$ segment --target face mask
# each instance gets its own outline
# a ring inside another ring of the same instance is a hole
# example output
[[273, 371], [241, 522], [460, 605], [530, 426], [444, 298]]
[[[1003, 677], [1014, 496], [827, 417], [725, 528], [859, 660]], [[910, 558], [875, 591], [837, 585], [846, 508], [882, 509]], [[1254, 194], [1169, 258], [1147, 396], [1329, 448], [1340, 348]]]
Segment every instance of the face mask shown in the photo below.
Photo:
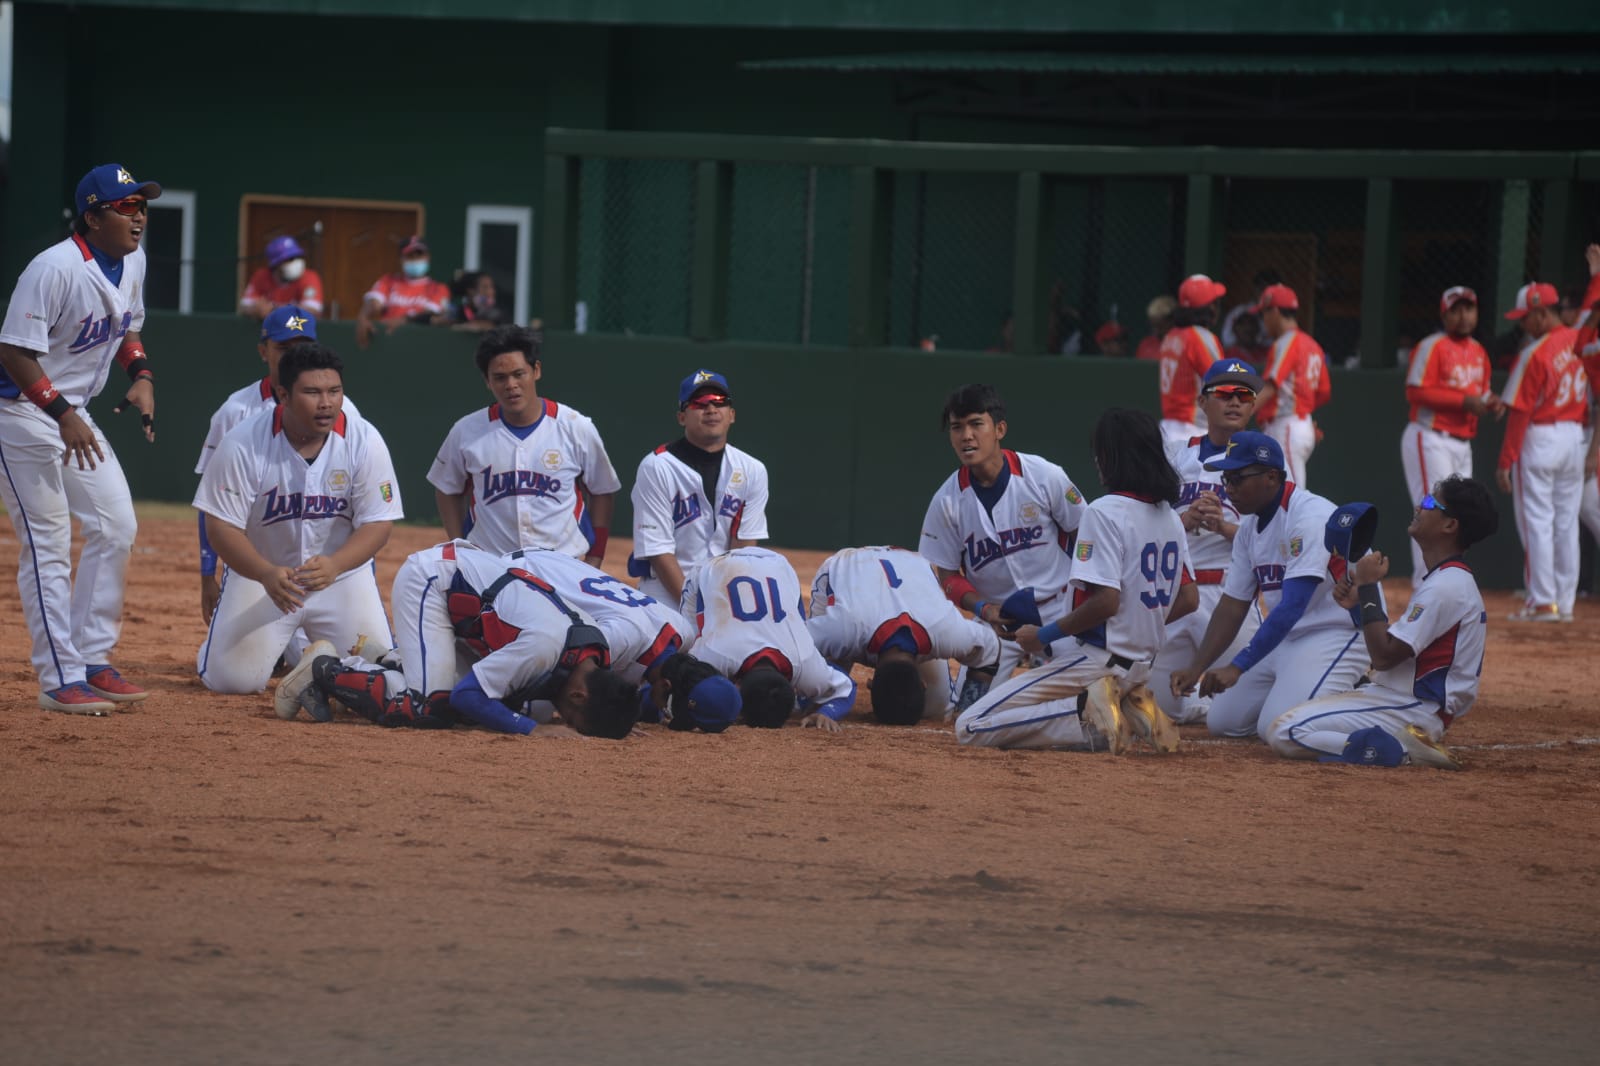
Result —
[[305, 267], [305, 263], [303, 259], [296, 258], [282, 263], [277, 270], [282, 281], [291, 282], [298, 280], [303, 274]]
[[427, 259], [404, 260], [403, 269], [406, 276], [413, 279], [419, 279], [427, 276], [429, 271], [430, 263]]

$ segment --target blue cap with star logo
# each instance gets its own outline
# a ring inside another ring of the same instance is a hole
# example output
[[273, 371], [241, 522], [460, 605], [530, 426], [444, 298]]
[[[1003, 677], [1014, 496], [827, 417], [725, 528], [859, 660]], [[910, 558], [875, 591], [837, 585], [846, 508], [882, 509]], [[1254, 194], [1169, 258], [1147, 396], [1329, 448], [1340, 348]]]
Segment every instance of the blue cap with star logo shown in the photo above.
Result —
[[1224, 358], [1214, 362], [1204, 376], [1202, 383], [1202, 393], [1223, 385], [1241, 385], [1259, 393], [1264, 386], [1263, 380], [1251, 365], [1239, 359]]
[[262, 322], [260, 339], [284, 343], [300, 339], [316, 340], [316, 319], [304, 310], [294, 305], [283, 305], [273, 309]]
[[1253, 431], [1239, 431], [1230, 436], [1226, 452], [1210, 459], [1204, 465], [1206, 470], [1219, 471], [1236, 470], [1258, 465], [1280, 470], [1286, 470], [1282, 449], [1274, 439], [1264, 433]]
[[81, 214], [101, 204], [123, 199], [130, 196], [141, 195], [150, 201], [161, 196], [162, 188], [157, 182], [138, 182], [127, 169], [116, 163], [97, 166], [85, 175], [77, 185], [75, 197], [77, 213]]
[[717, 372], [701, 369], [691, 374], [680, 383], [679, 394], [679, 408], [684, 407], [693, 397], [702, 392], [715, 391], [727, 396], [730, 392], [728, 382], [724, 375]]

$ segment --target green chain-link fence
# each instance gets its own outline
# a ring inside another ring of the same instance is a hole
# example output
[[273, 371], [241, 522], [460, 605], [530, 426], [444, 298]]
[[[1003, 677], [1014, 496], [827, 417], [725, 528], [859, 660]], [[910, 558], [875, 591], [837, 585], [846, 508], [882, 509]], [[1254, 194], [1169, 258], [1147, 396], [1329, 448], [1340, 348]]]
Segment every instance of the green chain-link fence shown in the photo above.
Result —
[[583, 162], [579, 187], [579, 255], [576, 296], [586, 315], [586, 328], [601, 332], [677, 336], [688, 333], [691, 272], [691, 240], [694, 212], [691, 163], [667, 160], [596, 159]]

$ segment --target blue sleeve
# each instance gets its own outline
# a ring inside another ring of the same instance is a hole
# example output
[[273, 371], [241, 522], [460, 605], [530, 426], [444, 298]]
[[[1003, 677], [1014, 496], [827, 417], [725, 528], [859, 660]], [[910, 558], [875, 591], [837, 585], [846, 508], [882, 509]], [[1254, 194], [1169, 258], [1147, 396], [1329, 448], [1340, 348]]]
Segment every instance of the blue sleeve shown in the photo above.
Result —
[[1311, 598], [1320, 582], [1319, 577], [1303, 576], [1288, 579], [1284, 582], [1280, 602], [1272, 610], [1250, 641], [1234, 658], [1230, 664], [1246, 672], [1278, 646], [1302, 617]]
[[857, 691], [857, 686], [847, 670], [843, 670], [833, 667], [835, 673], [844, 678], [849, 690], [842, 695], [810, 709], [835, 721], [841, 720], [848, 715], [853, 708]]
[[465, 676], [452, 690], [449, 700], [452, 707], [471, 722], [500, 732], [527, 735], [533, 731], [536, 724], [533, 719], [517, 713], [499, 701], [487, 695], [473, 671], [469, 670]]
[[217, 563], [217, 556], [209, 543], [206, 531], [206, 515], [203, 511], [198, 516], [198, 527], [200, 558], [200, 575], [205, 576], [215, 576]]

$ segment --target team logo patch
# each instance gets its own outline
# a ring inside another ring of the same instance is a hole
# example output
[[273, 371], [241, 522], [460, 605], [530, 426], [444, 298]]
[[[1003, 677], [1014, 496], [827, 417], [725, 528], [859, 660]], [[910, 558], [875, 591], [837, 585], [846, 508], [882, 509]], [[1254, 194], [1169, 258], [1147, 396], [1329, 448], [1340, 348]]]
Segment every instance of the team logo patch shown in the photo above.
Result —
[[1290, 538], [1289, 545], [1289, 555], [1292, 557], [1299, 557], [1303, 549], [1303, 539], [1299, 537]]
[[735, 470], [731, 474], [729, 480], [730, 486], [737, 486], [743, 484], [745, 479], [742, 471]]
[[326, 483], [330, 489], [341, 493], [349, 488], [350, 480], [348, 472], [342, 469], [334, 469], [327, 474]]
[[1347, 528], [1353, 525], [1355, 517], [1352, 513], [1347, 512], [1339, 515], [1338, 520], [1338, 525], [1342, 528]]
[[1020, 511], [1020, 516], [1024, 522], [1031, 524], [1037, 521], [1038, 517], [1038, 509], [1033, 503], [1024, 504]]
[[545, 452], [542, 458], [543, 463], [547, 469], [553, 471], [559, 469], [561, 462], [561, 455], [559, 451], [551, 449]]
[[1419, 604], [1412, 607], [1407, 616], [1407, 622], [1414, 622], [1421, 617], [1425, 609], [1424, 605]]
[[134, 180], [129, 172], [124, 168], [119, 167], [117, 171], [117, 181], [121, 184], [133, 184]]
[[1073, 486], [1069, 486], [1066, 492], [1066, 498], [1070, 504], [1079, 504], [1083, 502], [1083, 498], [1080, 492]]
[[1093, 543], [1088, 541], [1079, 541], [1076, 550], [1076, 557], [1079, 562], [1087, 562], [1091, 558], [1093, 550]]
[[297, 332], [303, 332], [308, 320], [304, 317], [292, 315], [283, 323], [289, 330]]
[[379, 484], [379, 492], [382, 499], [385, 503], [392, 502], [393, 498], [392, 484], [386, 481]]

